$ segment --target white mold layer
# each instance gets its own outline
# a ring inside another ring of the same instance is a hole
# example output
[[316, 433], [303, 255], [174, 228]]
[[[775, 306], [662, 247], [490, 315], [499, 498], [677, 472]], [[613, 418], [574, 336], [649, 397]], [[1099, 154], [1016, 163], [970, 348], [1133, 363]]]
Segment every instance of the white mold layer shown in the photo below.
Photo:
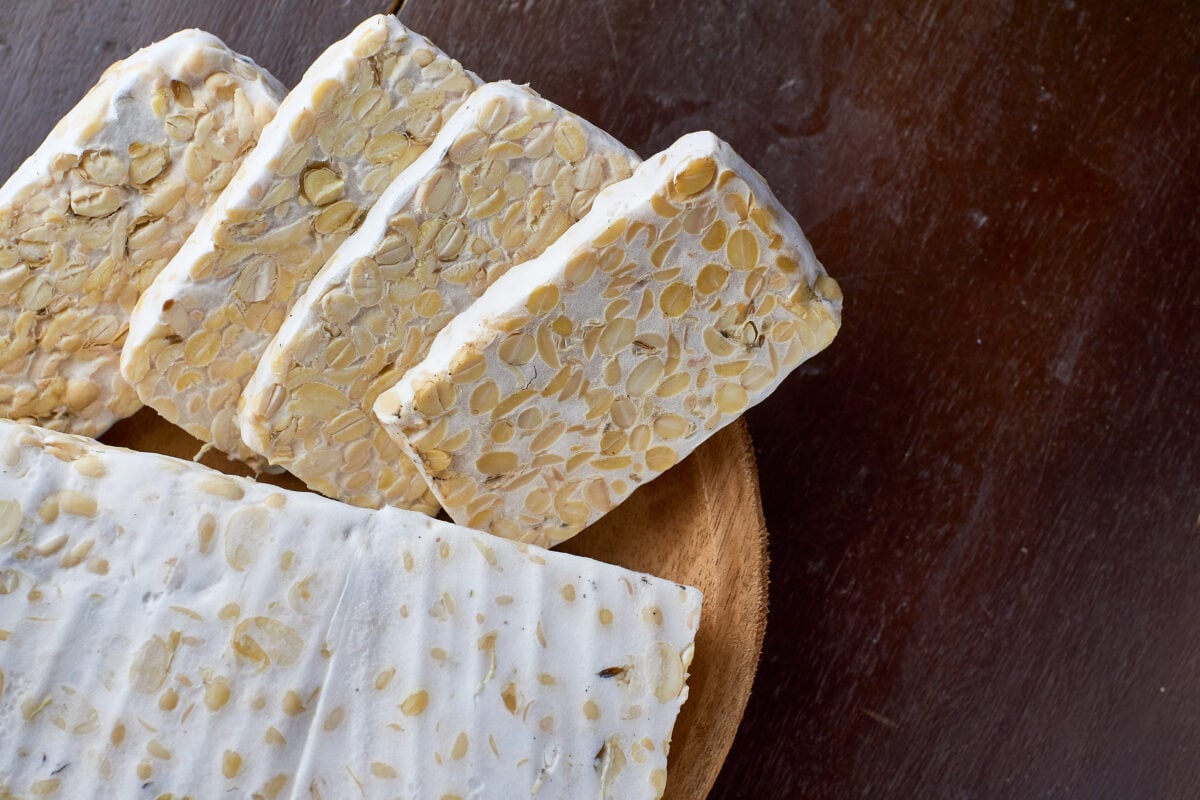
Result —
[[517, 798], [655, 798], [662, 793], [671, 727], [687, 694], [686, 677], [700, 612], [700, 592], [614, 566], [515, 544], [397, 508], [372, 511], [223, 475], [193, 463], [107, 447], [86, 439], [0, 420], [0, 796], [36, 797]]

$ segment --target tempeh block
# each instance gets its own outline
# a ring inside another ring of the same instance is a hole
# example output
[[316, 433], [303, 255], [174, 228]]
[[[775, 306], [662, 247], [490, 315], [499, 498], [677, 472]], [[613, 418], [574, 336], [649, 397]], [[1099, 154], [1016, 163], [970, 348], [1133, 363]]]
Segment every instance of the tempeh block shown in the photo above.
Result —
[[640, 159], [612, 137], [529, 90], [509, 83], [494, 83], [477, 90], [448, 122], [431, 147], [392, 184], [368, 215], [361, 228], [342, 245], [293, 307], [242, 396], [241, 423], [243, 441], [274, 464], [283, 466], [320, 492], [362, 506], [396, 505], [434, 513], [437, 507], [422, 477], [370, 413], [377, 395], [425, 355], [435, 334], [513, 265], [537, 256], [588, 210], [600, 189], [631, 174]]
[[0, 190], [0, 417], [30, 421], [59, 430], [97, 436], [142, 406], [136, 394], [119, 374], [119, 355], [134, 303], [186, 240], [205, 209], [225, 186], [277, 107], [284, 90], [268, 73], [206, 32], [187, 30], [144, 48], [109, 67], [97, 83]]
[[106, 447], [91, 440], [0, 421], [0, 797], [116, 798], [321, 797], [656, 798], [662, 794], [671, 728], [684, 699], [701, 601], [699, 591], [587, 559], [514, 544], [401, 509], [373, 511], [226, 476], [189, 462]]
[[831, 343], [840, 325], [841, 291], [825, 273], [795, 220], [785, 211], [756, 172], [713, 134], [696, 132], [640, 166], [633, 177], [601, 192], [589, 213], [538, 258], [513, 268], [440, 332], [427, 357], [381, 394], [374, 408], [388, 430], [422, 470], [439, 502], [456, 522], [514, 539], [550, 546], [574, 535], [769, 394], [793, 368]]
[[135, 309], [120, 368], [144, 402], [196, 437], [235, 457], [256, 465], [262, 461], [242, 443], [237, 420], [237, 402], [259, 360], [291, 306], [332, 253], [350, 235], [392, 180], [427, 148], [444, 123], [480, 80], [389, 15], [378, 15], [362, 23], [349, 36], [328, 48], [306, 72], [220, 199]]

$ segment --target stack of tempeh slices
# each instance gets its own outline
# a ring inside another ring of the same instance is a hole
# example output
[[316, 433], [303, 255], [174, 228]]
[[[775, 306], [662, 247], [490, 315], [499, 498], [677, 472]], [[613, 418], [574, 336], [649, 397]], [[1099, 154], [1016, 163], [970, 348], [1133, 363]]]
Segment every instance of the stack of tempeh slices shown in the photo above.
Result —
[[[173, 796], [334, 797], [661, 797], [671, 728], [683, 699], [701, 603], [698, 591], [541, 548], [569, 539], [765, 397], [799, 364], [829, 344], [840, 326], [841, 292], [760, 176], [712, 133], [692, 133], [644, 163], [615, 138], [523, 86], [485, 82], [390, 16], [376, 16], [330, 47], [287, 96], [269, 74], [207, 34], [186, 30], [116, 63], [0, 191], [0, 413], [0, 502], [0, 797]], [[90, 439], [139, 408], [139, 399], [196, 437], [255, 468], [283, 467], [331, 499], [276, 490], [188, 463], [108, 448]], [[441, 507], [457, 523], [500, 539], [429, 518]]]

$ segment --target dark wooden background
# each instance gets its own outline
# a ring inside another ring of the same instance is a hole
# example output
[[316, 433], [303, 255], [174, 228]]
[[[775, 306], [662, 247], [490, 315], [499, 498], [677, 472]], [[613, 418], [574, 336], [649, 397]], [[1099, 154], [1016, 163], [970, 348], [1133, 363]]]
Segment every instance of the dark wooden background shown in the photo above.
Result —
[[[565, 0], [409, 1], [399, 15], [486, 78], [522, 81], [607, 128], [646, 157], [693, 128], [716, 130], [760, 169], [803, 226], [847, 297], [842, 336], [750, 415], [771, 542], [771, 613], [763, 658], [750, 706], [713, 798], [1200, 798], [1200, 75], [1200, 4], [1193, 2], [906, 2], [747, 0], [569, 2]], [[384, 0], [10, 2], [0, 6], [0, 172], [10, 173], [110, 60], [187, 24], [209, 29], [292, 84], [321, 49], [363, 17], [388, 7]]]

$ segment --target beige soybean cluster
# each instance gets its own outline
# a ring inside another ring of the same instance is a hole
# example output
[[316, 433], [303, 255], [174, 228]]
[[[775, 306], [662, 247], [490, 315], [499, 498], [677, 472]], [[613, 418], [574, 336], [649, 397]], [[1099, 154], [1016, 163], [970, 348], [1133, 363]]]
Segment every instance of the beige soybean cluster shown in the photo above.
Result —
[[190, 234], [203, 211], [224, 188], [276, 109], [283, 90], [270, 75], [207, 33], [183, 30], [114, 64], [0, 191], [0, 417], [30, 421], [59, 430], [97, 435], [141, 406], [133, 389], [119, 376], [119, 355], [134, 304]]
[[447, 118], [479, 83], [477, 78], [389, 15], [379, 15], [366, 21], [320, 56], [280, 107], [279, 113], [213, 208], [135, 309], [120, 369], [145, 403], [195, 436], [232, 456], [257, 464], [262, 461], [241, 442], [237, 417], [238, 399], [273, 335], [280, 329], [289, 308], [334, 251], [358, 227], [366, 213], [395, 177], [429, 146]]
[[700, 592], [600, 562], [515, 544], [400, 509], [369, 510], [226, 476], [189, 462], [102, 446], [90, 440], [0, 420], [0, 797], [393, 797], [419, 786], [421, 797], [468, 797], [479, 784], [493, 797], [588, 797], [655, 798], [662, 795], [672, 725], [684, 700], [700, 615]]
[[243, 396], [241, 422], [243, 440], [253, 449], [328, 496], [365, 506], [395, 505], [434, 513], [438, 507], [420, 474], [373, 417], [371, 408], [378, 394], [423, 357], [435, 335], [513, 265], [538, 256], [571, 225], [588, 212], [599, 190], [630, 175], [640, 159], [613, 138], [526, 88], [498, 82], [478, 89], [450, 120], [428, 151], [402, 174], [375, 205], [361, 228], [341, 246], [296, 304], [263, 357]]
[[374, 408], [386, 427], [421, 467], [440, 503], [457, 523], [517, 540], [551, 546], [577, 533], [771, 392], [792, 369], [830, 343], [840, 325], [841, 291], [815, 259], [800, 229], [756, 173], [710, 132], [687, 135], [598, 196], [590, 213], [538, 258], [512, 269], [441, 332], [426, 358], [380, 396]]

